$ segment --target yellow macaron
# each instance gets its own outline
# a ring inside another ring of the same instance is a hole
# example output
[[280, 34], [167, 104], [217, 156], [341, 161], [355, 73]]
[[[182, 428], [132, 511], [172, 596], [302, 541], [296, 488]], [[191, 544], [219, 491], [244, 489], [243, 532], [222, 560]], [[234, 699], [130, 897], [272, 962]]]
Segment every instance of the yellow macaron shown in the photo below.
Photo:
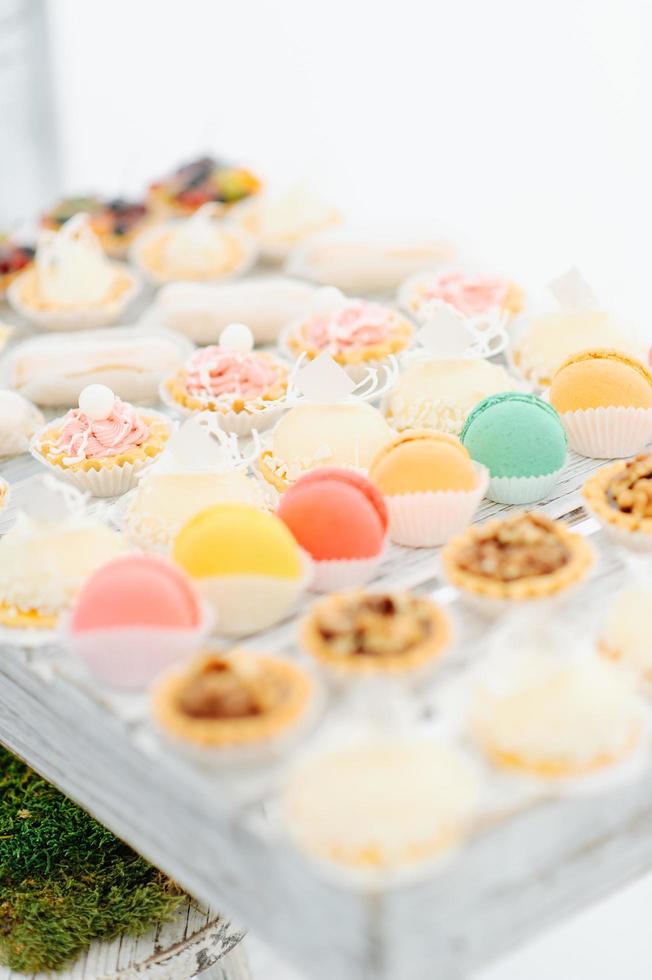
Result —
[[303, 571], [300, 549], [286, 525], [278, 518], [247, 505], [237, 504], [219, 504], [202, 511], [190, 519], [179, 531], [173, 544], [173, 559], [194, 579], [238, 575], [256, 575], [293, 580], [301, 578]]
[[550, 391], [550, 402], [559, 413], [606, 407], [652, 408], [652, 376], [642, 362], [623, 352], [609, 348], [596, 348], [579, 352], [566, 359], [553, 376]]
[[414, 430], [402, 433], [378, 453], [372, 463], [369, 473], [371, 479], [385, 495], [440, 491], [470, 491], [477, 485], [477, 475], [468, 451], [455, 436], [431, 430]]

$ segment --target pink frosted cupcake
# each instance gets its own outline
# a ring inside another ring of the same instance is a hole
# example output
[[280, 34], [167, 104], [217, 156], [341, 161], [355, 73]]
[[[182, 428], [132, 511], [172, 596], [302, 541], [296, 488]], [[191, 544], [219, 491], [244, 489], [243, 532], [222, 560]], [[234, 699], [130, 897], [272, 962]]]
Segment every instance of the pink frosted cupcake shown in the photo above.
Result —
[[169, 419], [149, 409], [140, 411], [118, 398], [107, 386], [93, 384], [84, 388], [80, 394], [78, 408], [70, 410], [66, 415], [47, 424], [33, 439], [31, 447], [33, 455], [56, 475], [73, 483], [81, 490], [100, 497], [117, 496], [134, 487], [139, 475], [162, 451], [169, 437], [171, 429]]
[[325, 287], [317, 292], [310, 311], [287, 325], [282, 335], [282, 343], [295, 358], [304, 355], [311, 361], [324, 351], [345, 368], [354, 369], [380, 362], [390, 355], [399, 353], [409, 347], [413, 339], [414, 327], [399, 311], [379, 303], [345, 297], [340, 291], [331, 287]]
[[221, 333], [219, 345], [212, 345], [195, 351], [182, 368], [164, 382], [161, 389], [161, 396], [168, 405], [186, 414], [208, 410], [217, 414], [222, 428], [241, 436], [247, 435], [254, 429], [262, 430], [273, 424], [283, 411], [289, 371], [287, 364], [271, 353], [253, 350], [253, 337], [250, 330], [242, 324], [231, 324]]
[[420, 320], [426, 320], [429, 305], [438, 301], [448, 304], [466, 317], [472, 318], [484, 316], [497, 310], [511, 316], [521, 311], [523, 304], [523, 294], [519, 287], [503, 277], [467, 273], [457, 268], [438, 272], [420, 273], [405, 281], [399, 290], [398, 299], [400, 306]]

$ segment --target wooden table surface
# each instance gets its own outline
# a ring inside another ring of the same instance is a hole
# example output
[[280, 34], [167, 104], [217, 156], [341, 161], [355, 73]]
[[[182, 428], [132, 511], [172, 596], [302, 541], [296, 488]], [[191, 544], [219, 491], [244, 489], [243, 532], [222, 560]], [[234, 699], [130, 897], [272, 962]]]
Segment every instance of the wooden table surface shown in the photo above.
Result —
[[[591, 796], [543, 798], [481, 828], [453, 860], [428, 879], [387, 890], [357, 891], [325, 876], [293, 850], [275, 818], [273, 772], [241, 782], [187, 761], [160, 741], [149, 723], [145, 697], [112, 694], [96, 686], [60, 648], [32, 651], [5, 644], [0, 655], [0, 740], [201, 900], [262, 937], [315, 980], [456, 980], [589, 902], [607, 894], [652, 866], [652, 781], [643, 779]], [[420, 587], [451, 606], [463, 636], [440, 673], [443, 680], [466, 668], [486, 638], [487, 622], [459, 607], [454, 593], [440, 581], [435, 549], [408, 550], [392, 545], [373, 585], [385, 588]], [[601, 561], [589, 585], [566, 608], [569, 617], [586, 615], [587, 604], [597, 611], [626, 575], [623, 556], [612, 547], [580, 506], [579, 490], [588, 472], [601, 464], [573, 456], [554, 496], [541, 508], [553, 516], [564, 517], [597, 543]], [[247, 643], [297, 657], [295, 616]], [[18, 502], [22, 483], [36, 471], [31, 461], [23, 456], [0, 465], [0, 474], [12, 481]], [[477, 515], [480, 520], [509, 508], [485, 502]]]

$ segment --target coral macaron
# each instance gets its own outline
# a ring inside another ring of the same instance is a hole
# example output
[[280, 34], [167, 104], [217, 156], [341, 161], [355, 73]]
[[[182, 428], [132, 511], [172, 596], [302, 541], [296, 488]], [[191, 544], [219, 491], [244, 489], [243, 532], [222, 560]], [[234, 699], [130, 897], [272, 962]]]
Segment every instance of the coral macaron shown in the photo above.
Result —
[[320, 591], [361, 585], [372, 574], [383, 551], [388, 525], [388, 514], [382, 495], [372, 482], [360, 474], [346, 469], [322, 468], [305, 475], [286, 491], [281, 500], [278, 513], [303, 549], [313, 558], [315, 565], [314, 588]]
[[125, 555], [102, 566], [89, 577], [77, 597], [63, 635], [67, 644], [97, 678], [115, 688], [140, 689], [146, 686], [164, 669], [193, 652], [201, 643], [210, 625], [197, 593], [188, 579], [180, 570], [163, 558], [143, 555]]

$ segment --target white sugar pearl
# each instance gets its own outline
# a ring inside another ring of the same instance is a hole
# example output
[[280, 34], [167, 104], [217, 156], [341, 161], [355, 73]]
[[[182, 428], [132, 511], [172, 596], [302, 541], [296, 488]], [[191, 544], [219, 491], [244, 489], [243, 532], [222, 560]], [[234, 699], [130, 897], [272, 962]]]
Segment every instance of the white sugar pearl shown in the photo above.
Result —
[[347, 300], [342, 291], [335, 287], [329, 286], [320, 287], [315, 293], [311, 305], [312, 310], [317, 314], [327, 314], [336, 312], [346, 305]]
[[252, 332], [249, 327], [241, 323], [230, 323], [221, 331], [219, 339], [219, 345], [223, 348], [243, 353], [248, 353], [254, 348], [254, 340]]
[[113, 410], [115, 402], [115, 396], [112, 390], [107, 386], [100, 384], [90, 384], [83, 389], [79, 396], [79, 409], [92, 420], [99, 421], [108, 418]]

